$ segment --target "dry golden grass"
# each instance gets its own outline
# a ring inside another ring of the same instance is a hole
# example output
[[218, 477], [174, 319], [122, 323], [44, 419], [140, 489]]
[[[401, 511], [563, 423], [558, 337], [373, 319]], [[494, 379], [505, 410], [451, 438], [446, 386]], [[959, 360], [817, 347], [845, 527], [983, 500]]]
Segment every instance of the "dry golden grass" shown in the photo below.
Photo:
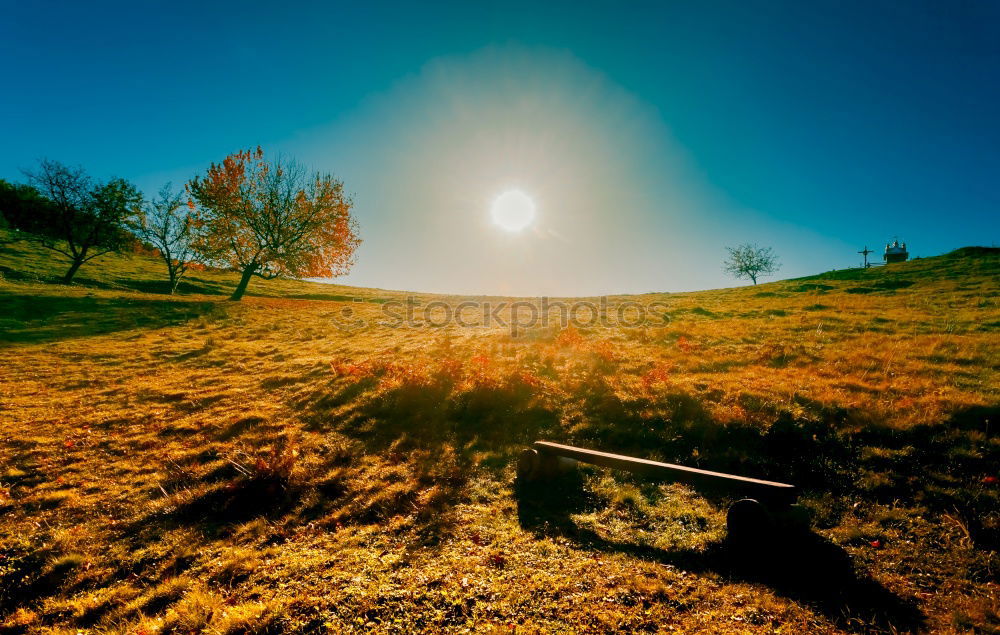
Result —
[[[60, 267], [23, 240], [0, 248], [0, 417], [0, 628], [13, 632], [616, 632], [997, 631], [1000, 527], [998, 413], [1000, 258], [992, 252], [922, 260], [875, 271], [850, 271], [747, 288], [637, 298], [667, 302], [669, 319], [634, 328], [531, 328], [521, 335], [470, 326], [339, 329], [345, 305], [372, 322], [398, 293], [295, 282], [255, 282], [241, 305], [221, 299], [235, 278], [228, 273], [197, 273], [177, 298], [155, 294], [156, 262], [126, 256], [80, 272], [84, 285], [67, 288], [47, 283]], [[797, 483], [813, 515], [814, 535], [779, 544], [765, 562], [735, 556], [723, 541], [725, 499], [594, 468], [535, 490], [515, 486], [512, 462], [518, 451], [537, 437]]]

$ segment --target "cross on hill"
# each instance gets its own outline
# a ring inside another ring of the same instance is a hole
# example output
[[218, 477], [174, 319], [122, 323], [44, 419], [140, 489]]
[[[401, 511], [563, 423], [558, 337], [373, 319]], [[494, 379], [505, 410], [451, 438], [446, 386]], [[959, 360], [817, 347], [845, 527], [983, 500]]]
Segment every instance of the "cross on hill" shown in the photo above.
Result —
[[869, 264], [867, 258], [869, 253], [874, 253], [874, 250], [868, 250], [867, 246], [865, 246], [864, 249], [858, 252], [859, 254], [863, 254], [864, 258], [864, 268], [868, 268]]

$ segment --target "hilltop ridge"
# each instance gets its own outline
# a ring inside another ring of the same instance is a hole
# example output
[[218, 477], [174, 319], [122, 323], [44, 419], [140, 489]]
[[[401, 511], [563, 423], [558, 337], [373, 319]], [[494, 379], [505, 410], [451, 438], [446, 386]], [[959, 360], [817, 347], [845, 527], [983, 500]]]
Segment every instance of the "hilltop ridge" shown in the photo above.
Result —
[[[971, 274], [995, 272], [1000, 247], [966, 246], [938, 256], [914, 259], [907, 262], [868, 268], [848, 268], [781, 280], [763, 282], [756, 287], [765, 289], [770, 285], [809, 280], [874, 280], [910, 275], [923, 278], [951, 274], [961, 268]], [[163, 263], [151, 254], [121, 254], [111, 253], [91, 263], [82, 270], [74, 286], [137, 291], [151, 293], [163, 293], [168, 290]], [[11, 231], [0, 229], [0, 274], [8, 281], [56, 283], [62, 274], [62, 257]], [[256, 281], [248, 294], [268, 297], [281, 296], [300, 296], [304, 299], [320, 299], [343, 300], [352, 289], [354, 297], [366, 297], [375, 292], [390, 294], [410, 293], [424, 296], [465, 297], [469, 294], [436, 294], [412, 290], [387, 290], [299, 280]], [[226, 295], [238, 280], [236, 272], [201, 268], [185, 275], [178, 288], [179, 295]], [[977, 259], [975, 263], [959, 264], [954, 259]], [[624, 294], [612, 294], [618, 298]]]

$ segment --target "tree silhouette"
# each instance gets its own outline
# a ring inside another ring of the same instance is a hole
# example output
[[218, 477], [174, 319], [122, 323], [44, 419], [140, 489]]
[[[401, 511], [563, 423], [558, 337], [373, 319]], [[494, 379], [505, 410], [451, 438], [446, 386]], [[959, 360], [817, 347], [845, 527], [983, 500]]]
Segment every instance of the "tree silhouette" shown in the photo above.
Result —
[[52, 204], [51, 226], [44, 232], [36, 236], [43, 246], [67, 257], [71, 265], [61, 282], [70, 284], [79, 268], [88, 261], [110, 252], [120, 250], [133, 240], [125, 228], [126, 219], [142, 204], [142, 196], [134, 186], [124, 179], [116, 178], [106, 182], [96, 182], [87, 175], [82, 168], [70, 168], [56, 161], [42, 159], [36, 171], [24, 171], [31, 185]]
[[352, 202], [343, 190], [343, 183], [328, 174], [311, 173], [293, 160], [266, 161], [262, 148], [230, 154], [221, 164], [211, 164], [204, 177], [196, 177], [187, 184], [192, 206], [197, 204], [200, 236], [194, 247], [205, 262], [234, 268], [241, 272], [241, 279], [230, 299], [240, 301], [252, 276], [269, 279], [281, 276], [298, 277], [330, 277], [346, 273], [353, 263], [353, 255], [360, 241], [356, 233], [356, 224], [350, 213]]
[[735, 247], [726, 247], [728, 257], [723, 264], [724, 270], [738, 279], [750, 279], [756, 286], [758, 276], [767, 275], [775, 272], [781, 267], [771, 248], [761, 248], [754, 244], [746, 243]]
[[146, 202], [130, 224], [133, 231], [141, 238], [157, 249], [167, 268], [168, 273], [170, 294], [174, 293], [181, 278], [188, 269], [194, 253], [193, 244], [197, 236], [195, 213], [185, 204], [183, 192], [174, 192], [169, 182], [160, 189], [157, 199]]

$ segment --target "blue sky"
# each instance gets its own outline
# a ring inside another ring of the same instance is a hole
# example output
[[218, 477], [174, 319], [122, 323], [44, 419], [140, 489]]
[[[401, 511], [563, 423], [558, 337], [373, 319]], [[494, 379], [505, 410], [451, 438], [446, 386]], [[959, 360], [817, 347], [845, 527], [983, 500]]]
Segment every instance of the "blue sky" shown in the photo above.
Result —
[[[750, 240], [773, 246], [783, 261], [782, 278], [856, 264], [861, 246], [877, 247], [897, 234], [919, 255], [935, 255], [963, 245], [1000, 243], [1000, 2], [743, 2], [579, 3], [362, 3], [4, 2], [0, 33], [4, 86], [0, 100], [0, 178], [15, 180], [41, 156], [85, 166], [94, 176], [125, 176], [151, 194], [167, 179], [178, 184], [236, 149], [260, 144], [339, 175], [354, 194], [364, 245], [345, 283], [432, 291], [566, 295], [689, 289], [734, 285], [721, 271], [722, 245]], [[539, 200], [539, 226], [514, 237], [487, 225], [490, 200], [509, 186], [522, 189]]]

